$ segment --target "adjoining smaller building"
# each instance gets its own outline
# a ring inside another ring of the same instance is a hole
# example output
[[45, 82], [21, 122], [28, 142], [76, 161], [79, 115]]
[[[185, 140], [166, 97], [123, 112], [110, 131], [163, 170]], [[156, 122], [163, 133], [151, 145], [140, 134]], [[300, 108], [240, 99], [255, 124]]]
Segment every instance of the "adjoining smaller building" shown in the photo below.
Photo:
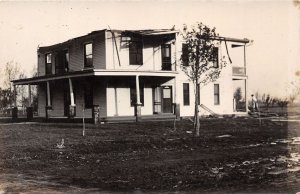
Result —
[[[38, 85], [38, 116], [48, 118], [80, 118], [84, 117], [96, 119], [100, 117], [104, 121], [115, 118], [134, 118], [139, 119], [143, 117], [192, 116], [194, 112], [194, 87], [180, 67], [180, 58], [184, 44], [176, 30], [163, 29], [155, 30], [112, 30], [104, 29], [57, 44], [38, 48], [37, 54], [38, 60], [38, 76], [36, 77], [11, 81], [16, 85]], [[220, 114], [234, 114], [238, 112], [246, 112], [247, 94], [246, 55], [246, 45], [250, 41], [247, 39], [224, 38], [219, 40], [219, 46], [215, 48], [219, 58], [229, 52], [233, 63], [224, 68], [218, 80], [205, 86], [200, 90], [201, 114], [208, 114], [212, 112]], [[218, 68], [218, 58], [214, 68]], [[224, 40], [228, 44], [225, 48]]]

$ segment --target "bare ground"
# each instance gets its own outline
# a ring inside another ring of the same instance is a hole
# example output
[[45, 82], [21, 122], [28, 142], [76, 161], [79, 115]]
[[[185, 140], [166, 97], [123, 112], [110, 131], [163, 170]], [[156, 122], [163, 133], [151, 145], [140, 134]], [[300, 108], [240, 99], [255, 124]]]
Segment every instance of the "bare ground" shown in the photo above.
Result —
[[[187, 193], [210, 192], [220, 193], [229, 192], [280, 192], [278, 193], [300, 191], [300, 137], [299, 131], [300, 122], [274, 121], [263, 119], [260, 127], [258, 119], [244, 118], [227, 118], [223, 119], [207, 119], [201, 120], [201, 137], [195, 138], [190, 132], [193, 126], [191, 122], [186, 120], [176, 122], [176, 130], [174, 130], [173, 121], [150, 122], [119, 124], [107, 124], [96, 126], [88, 125], [84, 138], [82, 134], [82, 129], [81, 125], [49, 124], [12, 124], [8, 123], [0, 124], [0, 192], [47, 193], [87, 193], [110, 192], [183, 192]], [[59, 149], [56, 145], [61, 143], [64, 138], [64, 147]]]

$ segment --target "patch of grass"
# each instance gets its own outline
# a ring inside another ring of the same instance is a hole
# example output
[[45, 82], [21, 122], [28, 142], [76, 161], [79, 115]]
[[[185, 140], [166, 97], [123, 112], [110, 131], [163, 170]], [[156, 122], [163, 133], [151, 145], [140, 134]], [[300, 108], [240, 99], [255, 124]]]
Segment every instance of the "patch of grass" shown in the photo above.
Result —
[[[289, 131], [290, 127], [285, 123], [278, 125], [272, 121], [264, 120], [263, 126], [259, 126], [258, 120], [249, 118], [227, 118], [225, 119], [201, 119], [201, 136], [197, 138], [186, 132], [194, 127], [190, 121], [183, 120], [176, 123], [177, 130], [173, 131], [173, 121], [149, 122], [121, 124], [106, 124], [98, 126], [89, 125], [86, 131], [86, 136], [82, 137], [82, 127], [78, 126], [48, 124], [0, 125], [0, 171], [29, 175], [34, 174], [47, 177], [47, 180], [65, 185], [73, 185], [86, 188], [98, 188], [102, 190], [115, 190], [130, 191], [134, 190], [155, 191], [168, 191], [172, 190], [187, 191], [200, 191], [242, 188], [246, 185], [256, 184], [261, 185], [267, 183], [270, 177], [263, 173], [266, 163], [251, 165], [240, 165], [245, 161], [251, 161], [263, 158], [269, 158], [288, 154], [287, 145], [269, 145], [274, 140], [288, 137], [290, 133], [298, 133]], [[63, 137], [65, 148], [61, 149], [56, 148], [57, 143], [60, 143]], [[230, 137], [222, 138], [216, 138], [229, 133]], [[211, 169], [218, 169], [216, 173]], [[232, 164], [234, 168], [227, 165]], [[250, 145], [260, 145], [255, 147]]]

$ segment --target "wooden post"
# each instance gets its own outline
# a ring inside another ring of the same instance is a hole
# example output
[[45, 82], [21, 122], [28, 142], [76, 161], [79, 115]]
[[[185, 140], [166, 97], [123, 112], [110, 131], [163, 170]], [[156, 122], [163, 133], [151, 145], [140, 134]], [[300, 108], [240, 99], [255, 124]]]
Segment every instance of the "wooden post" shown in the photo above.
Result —
[[32, 103], [31, 94], [31, 86], [32, 85], [28, 84], [28, 107], [31, 107]]
[[13, 93], [13, 100], [12, 115], [12, 119], [17, 119], [18, 117], [18, 113], [17, 102], [17, 98], [16, 85], [13, 85], [14, 90]]
[[50, 89], [50, 85], [48, 80], [47, 82], [47, 106], [50, 107], [51, 105], [51, 100]]
[[69, 78], [69, 82], [70, 96], [71, 106], [75, 106], [74, 95], [72, 82], [71, 78]]
[[31, 86], [32, 85], [28, 84], [28, 104], [26, 110], [27, 116], [27, 120], [32, 120], [33, 118], [33, 110], [31, 96]]
[[84, 103], [83, 105], [83, 128], [82, 135], [85, 136], [85, 114]]
[[139, 79], [139, 75], [136, 75], [136, 96], [137, 102], [135, 103], [140, 104], [141, 104], [140, 99], [140, 94]]
[[14, 94], [13, 98], [14, 96], [13, 101], [14, 99], [14, 107], [17, 107], [17, 96], [16, 85], [13, 85], [14, 89], [13, 96]]
[[137, 123], [140, 119], [141, 113], [141, 107], [140, 94], [140, 90], [139, 79], [139, 75], [136, 75], [136, 100], [137, 98], [136, 103], [136, 112], [135, 110], [136, 121]]

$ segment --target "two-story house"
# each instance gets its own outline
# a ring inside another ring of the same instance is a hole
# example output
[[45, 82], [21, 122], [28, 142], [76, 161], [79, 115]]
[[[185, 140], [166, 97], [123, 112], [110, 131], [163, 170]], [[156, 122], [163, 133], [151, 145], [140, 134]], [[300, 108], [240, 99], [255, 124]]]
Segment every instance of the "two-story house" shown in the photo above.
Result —
[[[192, 116], [194, 111], [194, 86], [180, 69], [180, 60], [182, 45], [178, 31], [165, 29], [157, 30], [110, 30], [104, 29], [54, 45], [38, 48], [38, 76], [26, 79], [14, 80], [13, 85], [38, 85], [38, 116], [49, 118], [78, 117], [95, 118], [95, 113], [99, 109], [101, 119], [128, 117], [137, 118], [154, 115], [158, 116], [163, 115]], [[217, 49], [219, 56], [225, 55], [233, 61], [222, 72], [221, 76], [216, 82], [208, 84], [200, 90], [200, 98], [203, 105], [202, 115], [211, 111], [221, 114], [232, 114], [237, 111], [246, 112], [246, 91], [247, 85], [245, 48], [249, 40], [245, 39], [222, 38]], [[240, 87], [240, 97], [237, 103], [233, 94]]]

